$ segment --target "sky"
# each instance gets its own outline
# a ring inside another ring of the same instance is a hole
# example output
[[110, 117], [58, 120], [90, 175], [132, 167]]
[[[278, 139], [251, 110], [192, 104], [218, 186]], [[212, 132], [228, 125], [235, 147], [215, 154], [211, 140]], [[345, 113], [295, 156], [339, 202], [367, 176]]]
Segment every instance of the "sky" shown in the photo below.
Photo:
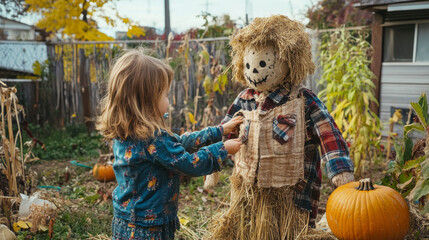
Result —
[[[220, 16], [224, 14], [229, 14], [232, 19], [239, 25], [243, 25], [245, 21], [245, 14], [248, 13], [250, 19], [257, 17], [265, 17], [277, 14], [282, 14], [287, 16], [292, 19], [300, 21], [305, 24], [308, 20], [304, 16], [305, 11], [318, 0], [170, 0], [170, 23], [172, 31], [180, 33], [194, 27], [201, 27], [204, 22], [202, 18], [197, 16], [206, 11], [215, 16]], [[120, 15], [131, 19], [136, 22], [141, 26], [151, 26], [163, 31], [164, 27], [164, 0], [119, 0], [114, 3]], [[115, 31], [126, 31], [126, 27], [120, 25], [114, 28], [106, 26], [102, 21], [98, 21], [100, 30], [110, 36], [114, 37]], [[28, 24], [34, 24], [37, 20], [37, 16], [28, 16], [20, 20]]]

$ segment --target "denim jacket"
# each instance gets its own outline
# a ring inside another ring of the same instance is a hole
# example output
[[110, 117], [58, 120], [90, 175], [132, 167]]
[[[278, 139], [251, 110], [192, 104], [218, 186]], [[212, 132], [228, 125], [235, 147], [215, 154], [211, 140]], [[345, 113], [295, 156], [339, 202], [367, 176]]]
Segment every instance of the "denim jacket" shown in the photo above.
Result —
[[113, 149], [115, 160], [113, 166], [118, 185], [113, 192], [113, 204], [115, 217], [121, 218], [143, 227], [164, 225], [172, 221], [177, 221], [178, 200], [180, 180], [180, 174], [185, 174], [191, 176], [198, 176], [207, 175], [221, 170], [221, 163], [227, 156], [227, 152], [222, 141], [223, 127], [219, 126], [206, 128], [201, 131], [190, 133], [186, 133], [181, 136], [162, 130], [153, 138], [145, 140], [123, 140], [115, 139]]

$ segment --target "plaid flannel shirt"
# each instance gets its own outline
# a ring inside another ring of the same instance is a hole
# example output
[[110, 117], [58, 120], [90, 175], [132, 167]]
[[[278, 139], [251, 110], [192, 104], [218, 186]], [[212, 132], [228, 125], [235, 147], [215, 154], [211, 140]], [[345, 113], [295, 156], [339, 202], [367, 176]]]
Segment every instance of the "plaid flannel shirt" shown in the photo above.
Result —
[[[317, 214], [322, 176], [321, 167], [321, 159], [325, 164], [327, 176], [331, 179], [336, 175], [344, 171], [353, 172], [355, 167], [349, 156], [349, 151], [346, 142], [336, 124], [324, 105], [311, 90], [302, 87], [301, 92], [306, 99], [305, 109], [306, 131], [307, 135], [305, 145], [304, 175], [307, 182], [302, 190], [297, 190], [295, 197], [295, 204], [303, 210], [311, 211], [310, 218], [310, 225], [314, 225]], [[238, 110], [257, 110], [259, 103], [254, 99], [260, 93], [252, 89], [244, 89], [238, 96], [230, 107], [222, 123], [228, 122]], [[286, 103], [289, 99], [290, 91], [281, 87], [270, 93], [260, 107], [261, 111], [267, 111]], [[238, 136], [229, 136], [230, 139]], [[320, 154], [318, 149], [320, 145]]]

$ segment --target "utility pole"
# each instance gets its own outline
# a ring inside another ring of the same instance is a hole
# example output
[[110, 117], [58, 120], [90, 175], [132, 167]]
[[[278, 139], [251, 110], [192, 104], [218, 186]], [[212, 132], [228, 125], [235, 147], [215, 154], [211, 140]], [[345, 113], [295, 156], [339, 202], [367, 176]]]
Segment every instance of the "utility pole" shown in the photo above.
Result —
[[249, 23], [249, 18], [251, 18], [252, 12], [252, 5], [251, 7], [252, 3], [251, 4], [250, 0], [245, 0], [245, 25], [248, 25]]
[[170, 15], [169, 4], [169, 0], [164, 0], [165, 6], [165, 40], [168, 41], [168, 36], [171, 31], [170, 22]]

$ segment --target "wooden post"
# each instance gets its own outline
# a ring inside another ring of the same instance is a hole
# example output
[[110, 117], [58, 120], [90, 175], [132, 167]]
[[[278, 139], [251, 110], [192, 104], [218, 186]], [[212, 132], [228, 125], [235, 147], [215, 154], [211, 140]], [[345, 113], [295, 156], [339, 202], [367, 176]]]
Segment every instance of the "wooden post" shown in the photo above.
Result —
[[79, 75], [81, 87], [80, 89], [81, 91], [83, 106], [83, 111], [84, 121], [87, 128], [88, 132], [92, 132], [94, 128], [94, 126], [91, 113], [91, 90], [89, 66], [89, 62], [86, 57], [84, 49], [79, 49]]
[[[383, 28], [381, 25], [383, 22], [383, 16], [378, 13], [374, 13], [373, 17], [372, 30], [372, 38], [371, 43], [373, 50], [373, 57], [371, 65], [371, 70], [375, 75], [376, 77], [373, 81], [375, 85], [375, 96], [380, 105], [381, 76], [382, 59], [383, 45]], [[380, 107], [376, 103], [372, 102], [370, 106], [371, 110], [378, 115], [380, 114]]]

